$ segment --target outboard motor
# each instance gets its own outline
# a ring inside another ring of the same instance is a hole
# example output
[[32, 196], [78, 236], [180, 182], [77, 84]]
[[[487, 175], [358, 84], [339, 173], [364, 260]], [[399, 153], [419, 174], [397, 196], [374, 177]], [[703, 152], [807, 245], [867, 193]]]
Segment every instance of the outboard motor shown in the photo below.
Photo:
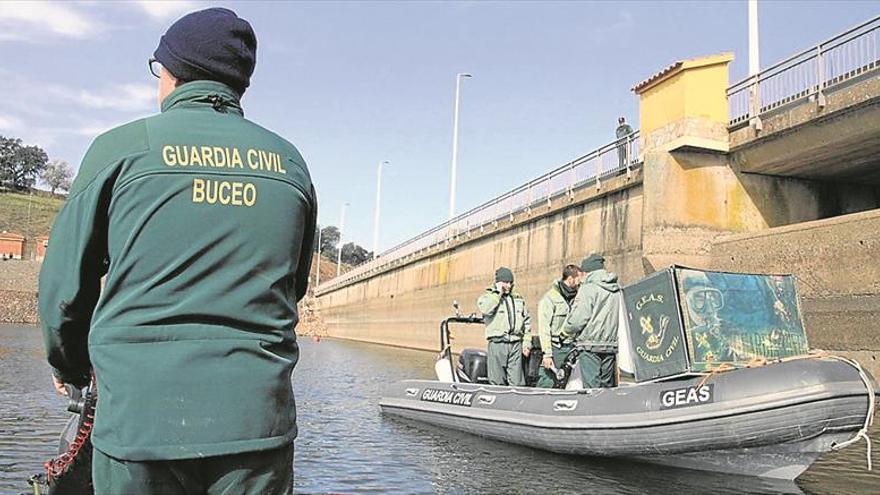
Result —
[[461, 351], [456, 372], [460, 382], [488, 384], [487, 359], [487, 353], [482, 350], [469, 348]]

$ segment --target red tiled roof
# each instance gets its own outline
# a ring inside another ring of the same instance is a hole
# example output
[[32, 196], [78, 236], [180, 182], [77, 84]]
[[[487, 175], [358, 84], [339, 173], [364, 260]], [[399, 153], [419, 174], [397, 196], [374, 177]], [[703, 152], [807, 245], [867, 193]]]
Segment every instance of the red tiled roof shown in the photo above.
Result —
[[637, 93], [669, 75], [685, 69], [730, 62], [733, 58], [733, 54], [729, 52], [719, 54], [677, 61], [663, 69], [659, 72], [635, 85], [631, 90]]

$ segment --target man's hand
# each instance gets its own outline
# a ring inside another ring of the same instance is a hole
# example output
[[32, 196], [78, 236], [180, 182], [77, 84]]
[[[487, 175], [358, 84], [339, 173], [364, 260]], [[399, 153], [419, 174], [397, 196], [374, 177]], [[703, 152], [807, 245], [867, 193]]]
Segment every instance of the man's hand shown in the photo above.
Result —
[[58, 394], [64, 396], [68, 396], [68, 393], [64, 383], [56, 376], [52, 375], [52, 379], [53, 385], [55, 389]]
[[496, 282], [494, 286], [495, 290], [501, 294], [508, 294], [511, 290], [512, 284], [509, 282], [500, 281]]
[[554, 368], [554, 362], [552, 357], [550, 356], [545, 356], [542, 361], [542, 366], [546, 369], [550, 369]]
[[523, 347], [523, 349], [522, 351], [524, 356], [527, 357], [530, 355], [531, 349], [528, 347]]

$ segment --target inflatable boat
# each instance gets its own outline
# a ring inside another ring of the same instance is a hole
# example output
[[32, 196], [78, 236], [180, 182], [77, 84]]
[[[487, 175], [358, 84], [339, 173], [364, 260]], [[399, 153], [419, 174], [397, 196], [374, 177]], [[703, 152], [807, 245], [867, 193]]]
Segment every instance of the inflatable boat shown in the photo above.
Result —
[[[439, 380], [405, 380], [391, 385], [379, 402], [382, 412], [502, 441], [570, 455], [626, 458], [674, 467], [793, 480], [823, 454], [863, 439], [871, 446], [867, 434], [876, 406], [877, 383], [857, 362], [819, 352], [808, 352], [792, 277], [702, 272], [700, 284], [687, 283], [688, 269], [674, 267], [622, 291], [619, 367], [622, 374], [632, 379], [612, 389], [582, 389], [575, 365], [580, 348], [575, 348], [556, 373], [560, 388], [545, 389], [488, 385], [484, 351], [465, 348], [455, 360], [449, 338], [449, 324], [481, 324], [480, 316], [455, 316], [441, 322], [441, 353], [436, 364]], [[768, 309], [754, 301], [770, 297]], [[720, 299], [727, 299], [728, 312], [721, 311]], [[695, 286], [712, 294], [687, 292]], [[711, 337], [714, 345], [700, 346]]]

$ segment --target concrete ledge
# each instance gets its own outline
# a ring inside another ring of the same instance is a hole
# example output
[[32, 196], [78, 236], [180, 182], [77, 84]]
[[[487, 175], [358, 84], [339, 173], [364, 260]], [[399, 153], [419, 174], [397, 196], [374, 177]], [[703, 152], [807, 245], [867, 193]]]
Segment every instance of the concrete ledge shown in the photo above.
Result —
[[667, 150], [671, 152], [686, 152], [719, 153], [726, 154], [729, 150], [729, 142], [720, 140], [691, 136], [684, 136], [675, 139], [665, 145]]
[[880, 210], [872, 210], [829, 218], [810, 221], [789, 225], [776, 227], [755, 232], [729, 234], [718, 236], [714, 244], [718, 246], [723, 244], [767, 237], [774, 237], [783, 234], [825, 229], [852, 224], [860, 224], [864, 222], [880, 221]]
[[848, 182], [880, 184], [880, 131], [880, 73], [874, 71], [871, 75], [827, 91], [827, 105], [821, 108], [816, 101], [803, 101], [762, 116], [763, 130], [758, 132], [749, 126], [730, 131], [731, 163], [740, 171], [750, 173]]

